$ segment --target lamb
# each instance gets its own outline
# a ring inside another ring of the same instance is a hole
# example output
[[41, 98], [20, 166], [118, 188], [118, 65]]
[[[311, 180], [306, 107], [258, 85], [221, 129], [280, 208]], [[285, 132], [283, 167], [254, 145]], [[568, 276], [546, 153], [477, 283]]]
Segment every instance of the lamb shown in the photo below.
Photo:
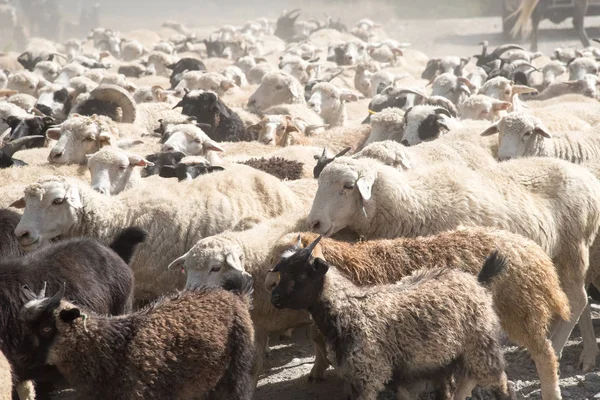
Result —
[[433, 83], [431, 96], [441, 96], [450, 100], [454, 105], [459, 106], [471, 95], [471, 92], [476, 90], [476, 89], [467, 78], [462, 77], [458, 77], [452, 73], [444, 73], [437, 76]]
[[318, 68], [318, 60], [305, 60], [299, 56], [290, 55], [279, 62], [279, 68], [284, 72], [294, 77], [302, 84], [306, 85], [310, 80], [316, 76], [316, 71]]
[[[49, 245], [31, 254], [21, 257], [3, 260], [0, 266], [3, 287], [0, 293], [0, 302], [4, 311], [2, 315], [1, 350], [11, 362], [16, 382], [40, 378], [44, 381], [55, 381], [53, 369], [38, 364], [34, 353], [40, 343], [32, 343], [25, 337], [23, 326], [19, 318], [19, 312], [25, 303], [34, 298], [32, 290], [45, 290], [46, 286], [52, 289], [57, 288], [66, 282], [69, 286], [67, 298], [89, 309], [102, 314], [119, 315], [131, 311], [133, 278], [131, 269], [127, 266], [137, 245], [145, 240], [145, 232], [137, 228], [128, 228], [119, 233], [108, 248], [91, 239], [72, 239]], [[30, 288], [24, 292], [23, 286]]]
[[465, 119], [482, 120], [495, 121], [505, 115], [506, 115], [507, 111], [512, 108], [512, 102], [503, 101], [484, 95], [474, 95], [465, 100], [459, 107], [459, 112], [460, 118]]
[[[134, 223], [149, 231], [149, 237], [136, 256], [131, 265], [136, 277], [135, 296], [136, 301], [152, 300], [163, 294], [175, 290], [182, 281], [182, 276], [166, 273], [164, 266], [190, 249], [200, 238], [212, 235], [234, 227], [240, 219], [251, 217], [268, 218], [305, 207], [304, 202], [277, 178], [243, 165], [228, 168], [224, 171], [207, 175], [183, 185], [167, 181], [161, 183], [163, 190], [158, 194], [154, 188], [146, 187], [121, 193], [118, 197], [105, 196], [90, 188], [87, 183], [72, 178], [50, 177], [43, 178], [26, 188], [24, 197], [12, 204], [25, 209], [23, 216], [15, 232], [22, 248], [29, 250], [35, 248], [42, 242], [57, 237], [87, 236], [105, 242], [126, 224]], [[49, 212], [43, 204], [53, 204]], [[67, 201], [59, 202], [67, 196]]]
[[498, 133], [499, 137], [498, 161], [503, 161], [525, 157], [555, 157], [575, 163], [580, 163], [591, 160], [600, 159], [600, 139], [595, 131], [573, 132], [567, 132], [553, 137], [549, 129], [542, 123], [540, 119], [533, 116], [520, 113], [511, 113], [486, 129], [481, 135], [488, 136]]
[[153, 166], [153, 163], [139, 156], [126, 153], [118, 148], [111, 147], [107, 147], [92, 155], [88, 155], [87, 165], [90, 171], [91, 179], [91, 187], [100, 193], [104, 194], [115, 195], [121, 192], [137, 185], [141, 179], [139, 167]]
[[[537, 366], [542, 384], [543, 399], [561, 398], [558, 386], [558, 362], [550, 341], [545, 336], [555, 318], [569, 319], [570, 312], [568, 300], [561, 288], [559, 278], [569, 271], [556, 271], [551, 260], [537, 244], [518, 235], [499, 230], [482, 228], [474, 228], [442, 233], [434, 236], [362, 242], [353, 244], [324, 238], [315, 249], [326, 261], [338, 266], [341, 272], [356, 285], [364, 286], [371, 285], [392, 284], [422, 268], [457, 268], [467, 273], [476, 274], [486, 256], [495, 250], [499, 251], [508, 261], [504, 277], [491, 285], [495, 309], [499, 316], [501, 325], [511, 341], [530, 349]], [[290, 234], [282, 237], [274, 247], [273, 257], [276, 261], [284, 254], [300, 250], [316, 239], [317, 235], [308, 233]], [[321, 379], [328, 364], [320, 365], [320, 354], [317, 350], [317, 360], [310, 376], [314, 379]], [[268, 273], [265, 282], [266, 289], [271, 290], [277, 282], [275, 274]], [[506, 293], [517, 293], [513, 297]]]
[[356, 74], [355, 72], [354, 83], [355, 89], [359, 91], [363, 96], [368, 97], [372, 96], [371, 83], [371, 76], [377, 72], [381, 70], [380, 64], [376, 62], [371, 60], [366, 60], [368, 61], [363, 61], [356, 64], [355, 68]]
[[[330, 358], [350, 386], [351, 397], [357, 399], [374, 399], [388, 384], [392, 384], [400, 397], [409, 395], [407, 386], [424, 379], [447, 379], [450, 373], [455, 372], [457, 381], [455, 399], [466, 399], [476, 385], [492, 387], [499, 398], [507, 399], [515, 396], [509, 395], [500, 338], [500, 324], [493, 310], [491, 297], [482, 285], [489, 285], [504, 270], [506, 261], [495, 253], [487, 259], [477, 278], [463, 272], [450, 269], [419, 270], [396, 284], [360, 288], [347, 279], [332, 264], [313, 254], [318, 238], [306, 248], [281, 258], [273, 270], [280, 273], [281, 280], [272, 293], [272, 302], [275, 307], [310, 311], [317, 327], [323, 333]], [[427, 338], [415, 341], [416, 337]], [[397, 355], [390, 359], [389, 354]], [[459, 359], [458, 365], [452, 364]]]
[[511, 81], [504, 77], [498, 76], [487, 81], [481, 88], [477, 94], [486, 95], [495, 98], [495, 99], [512, 103], [512, 107], [510, 111], [515, 111], [522, 112], [525, 107], [519, 98], [519, 94], [537, 93], [537, 90], [523, 85], [515, 85], [513, 81]]
[[[319, 178], [319, 185], [308, 221], [310, 228], [328, 237], [345, 228], [367, 238], [393, 238], [401, 236], [412, 237], [433, 234], [459, 227], [476, 225], [495, 227], [518, 233], [535, 241], [549, 254], [559, 270], [572, 270], [571, 281], [562, 283], [573, 310], [569, 323], [562, 323], [552, 340], [558, 355], [580, 314], [586, 311], [580, 320], [585, 345], [579, 364], [586, 370], [595, 365], [595, 356], [598, 352], [586, 307], [585, 276], [588, 268], [589, 248], [593, 243], [600, 217], [598, 196], [599, 184], [590, 172], [583, 168], [565, 161], [548, 158], [530, 158], [500, 163], [497, 167], [477, 171], [441, 163], [425, 169], [402, 172], [369, 159], [351, 159], [343, 157], [335, 160], [324, 168]], [[577, 210], [578, 218], [571, 216], [573, 210]], [[392, 200], [401, 206], [389, 206]], [[456, 197], [447, 195], [456, 192]]]
[[0, 400], [12, 400], [13, 383], [12, 380], [12, 369], [10, 364], [6, 357], [0, 351]]
[[209, 137], [217, 142], [228, 141], [250, 141], [253, 139], [249, 134], [239, 116], [226, 105], [215, 93], [209, 92], [190, 91], [175, 107], [182, 107], [182, 113], [186, 115], [196, 117], [197, 121], [210, 126], [206, 131]]
[[[241, 400], [251, 400], [254, 390], [251, 373], [254, 350], [254, 331], [248, 310], [251, 306], [252, 281], [235, 277], [222, 283], [238, 293], [232, 293], [219, 288], [203, 288], [162, 298], [148, 307], [131, 315], [117, 318], [102, 316], [64, 300], [64, 287], [51, 298], [33, 300], [24, 306], [21, 315], [33, 337], [41, 342], [39, 355], [47, 364], [55, 366], [75, 388], [80, 396], [90, 399], [127, 398], [142, 397], [146, 399], [183, 398], [190, 399], [197, 396]], [[54, 326], [50, 335], [39, 332], [39, 326]], [[135, 335], [127, 334], [134, 331]]]
[[353, 93], [349, 91], [340, 89], [336, 86], [327, 82], [317, 83], [313, 88], [313, 92], [307, 105], [322, 117], [325, 123], [332, 127], [340, 127], [345, 125], [347, 118], [347, 114], [345, 106], [345, 102], [352, 101], [357, 101], [358, 97]]
[[247, 105], [250, 110], [259, 113], [272, 106], [282, 104], [306, 104], [304, 93], [304, 88], [298, 80], [282, 71], [276, 71], [266, 74], [260, 83], [260, 85], [250, 97]]
[[170, 127], [170, 135], [163, 145], [161, 150], [164, 152], [181, 152], [189, 156], [203, 155], [203, 156], [207, 155], [208, 151], [213, 151], [222, 152], [226, 150], [207, 135], [199, 126], [190, 124], [181, 124]]
[[22, 70], [13, 73], [8, 77], [8, 81], [7, 88], [12, 90], [16, 90], [20, 92], [36, 96], [38, 89], [42, 87], [45, 81], [46, 80], [30, 71]]

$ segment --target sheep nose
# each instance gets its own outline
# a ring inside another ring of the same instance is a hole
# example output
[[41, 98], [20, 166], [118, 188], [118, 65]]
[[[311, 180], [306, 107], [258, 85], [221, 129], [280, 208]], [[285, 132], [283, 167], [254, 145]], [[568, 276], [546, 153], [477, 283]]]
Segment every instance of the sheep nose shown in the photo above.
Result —
[[105, 195], [106, 193], [107, 195], [107, 190], [105, 188], [99, 187], [93, 187], [93, 191], [94, 190], [100, 193]]
[[21, 232], [22, 231], [17, 230], [16, 229], [15, 234], [20, 242], [21, 241], [30, 237], [30, 232], [26, 230]]
[[52, 158], [59, 158], [63, 156], [64, 152], [64, 149], [63, 151], [57, 152], [52, 152], [51, 154]]
[[401, 144], [408, 147], [409, 145], [408, 141], [406, 140], [401, 140]]
[[348, 56], [348, 55], [344, 57], [345, 62], [348, 63], [352, 63], [353, 59], [353, 57], [352, 56]]
[[315, 231], [319, 229], [320, 227], [320, 222], [318, 221], [313, 221], [315, 222], [310, 222], [310, 229], [313, 231]]
[[174, 151], [174, 147], [170, 145], [164, 145], [162, 149], [165, 152], [172, 152]]
[[247, 105], [249, 106], [247, 107], [252, 107], [256, 105], [256, 100], [254, 99], [250, 100], [249, 100]]

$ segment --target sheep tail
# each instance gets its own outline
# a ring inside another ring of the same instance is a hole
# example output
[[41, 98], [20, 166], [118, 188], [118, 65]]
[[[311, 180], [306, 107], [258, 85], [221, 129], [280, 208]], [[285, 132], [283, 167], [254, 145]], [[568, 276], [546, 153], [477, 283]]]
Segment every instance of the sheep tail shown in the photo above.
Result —
[[496, 250], [487, 257], [481, 270], [478, 275], [478, 282], [483, 285], [487, 284], [495, 277], [505, 271], [508, 263], [507, 259], [504, 256], [500, 255], [498, 250]]
[[110, 248], [127, 264], [129, 264], [132, 258], [137, 245], [144, 242], [148, 235], [146, 231], [138, 227], [130, 227], [121, 231], [116, 237], [110, 245]]

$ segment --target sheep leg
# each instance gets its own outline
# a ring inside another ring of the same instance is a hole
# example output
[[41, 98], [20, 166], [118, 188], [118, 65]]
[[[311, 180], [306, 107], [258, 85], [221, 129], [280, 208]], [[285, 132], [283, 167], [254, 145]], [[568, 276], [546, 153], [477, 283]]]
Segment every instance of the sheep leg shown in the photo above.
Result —
[[589, 4], [589, 0], [576, 0], [574, 5], [573, 24], [574, 28], [578, 34], [581, 41], [584, 47], [590, 47], [590, 41], [585, 29], [584, 22], [585, 16], [587, 12]]
[[579, 319], [579, 325], [583, 341], [583, 350], [580, 356], [579, 367], [583, 372], [589, 372], [596, 366], [596, 358], [599, 352], [591, 316], [591, 309], [586, 297], [586, 304]]
[[253, 370], [253, 379], [255, 388], [258, 382], [259, 377], [262, 372], [264, 363], [265, 353], [266, 346], [268, 345], [268, 332], [264, 329], [256, 327], [255, 332], [256, 353], [255, 362]]
[[558, 361], [555, 353], [549, 340], [545, 338], [540, 340], [541, 347], [538, 343], [535, 349], [528, 346], [531, 356], [535, 363], [540, 381], [542, 396], [544, 400], [561, 400], [561, 392], [559, 387], [558, 368]]
[[315, 381], [324, 380], [324, 375], [329, 366], [330, 365], [326, 355], [326, 345], [324, 336], [322, 336], [317, 327], [313, 324], [310, 329], [311, 339], [313, 340], [315, 349], [315, 362], [313, 367], [309, 375], [309, 382]]

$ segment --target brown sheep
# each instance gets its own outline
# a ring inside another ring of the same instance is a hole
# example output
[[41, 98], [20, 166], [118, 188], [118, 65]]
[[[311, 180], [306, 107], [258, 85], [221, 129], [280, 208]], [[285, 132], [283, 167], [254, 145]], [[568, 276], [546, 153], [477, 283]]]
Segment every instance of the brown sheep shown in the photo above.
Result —
[[[570, 315], [569, 302], [561, 288], [555, 267], [547, 254], [533, 241], [506, 231], [483, 228], [472, 228], [423, 237], [367, 241], [353, 244], [324, 238], [314, 252], [336, 267], [354, 283], [362, 285], [375, 285], [395, 282], [421, 268], [447, 267], [456, 268], [476, 275], [487, 255], [497, 248], [508, 260], [506, 272], [492, 282], [490, 286], [493, 293], [494, 306], [500, 318], [501, 325], [511, 340], [519, 345], [527, 347], [536, 365], [540, 379], [544, 399], [561, 399], [558, 383], [558, 361], [547, 334], [552, 322], [559, 318], [566, 320]], [[285, 235], [274, 248], [273, 259], [298, 246], [298, 233]], [[311, 374], [312, 379], [321, 379], [328, 365], [317, 345], [317, 358]], [[305, 247], [318, 236], [312, 233], [301, 233], [301, 247]], [[272, 288], [276, 282], [274, 273], [266, 276], [266, 289]], [[315, 335], [316, 342], [322, 339]]]
[[298, 248], [283, 255], [274, 269], [281, 277], [272, 294], [271, 301], [275, 307], [309, 311], [316, 325], [325, 338], [329, 358], [350, 386], [350, 397], [355, 400], [372, 400], [390, 384], [397, 389], [398, 398], [406, 398], [410, 385], [425, 380], [446, 380], [451, 374], [456, 378], [457, 386], [454, 399], [466, 399], [476, 385], [493, 388], [497, 399], [515, 398], [509, 395], [502, 348], [500, 342], [500, 324], [492, 306], [490, 293], [479, 285], [493, 282], [506, 266], [506, 260], [496, 253], [487, 258], [477, 277], [455, 269], [439, 268], [419, 270], [394, 284], [365, 287], [356, 286], [334, 267], [321, 258], [311, 255], [321, 236], [304, 249]]
[[55, 365], [83, 399], [109, 399], [193, 399], [208, 393], [208, 399], [252, 399], [254, 388], [251, 373], [254, 356], [254, 331], [249, 312], [253, 280], [234, 275], [223, 281], [223, 286], [241, 293], [236, 294], [217, 288], [202, 288], [162, 298], [145, 309], [126, 316], [112, 317], [89, 314], [63, 299], [64, 288], [51, 298], [36, 299], [24, 306], [21, 316], [30, 332], [40, 344], [40, 359], [51, 365]]
[[303, 164], [300, 162], [292, 160], [288, 160], [280, 157], [272, 157], [267, 159], [263, 157], [264, 158], [253, 158], [241, 163], [244, 164], [272, 175], [280, 179], [295, 180], [301, 179], [303, 176]]

